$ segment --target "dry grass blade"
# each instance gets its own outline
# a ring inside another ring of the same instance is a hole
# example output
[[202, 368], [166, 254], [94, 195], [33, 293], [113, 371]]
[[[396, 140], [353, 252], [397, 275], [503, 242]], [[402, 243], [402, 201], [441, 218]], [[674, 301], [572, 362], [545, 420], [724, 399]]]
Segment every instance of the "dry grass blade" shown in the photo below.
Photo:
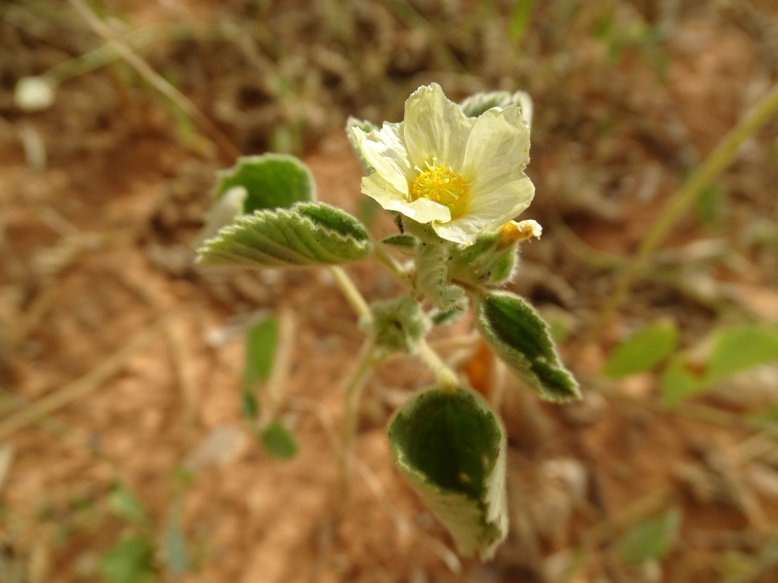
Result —
[[123, 60], [127, 63], [153, 87], [187, 115], [195, 119], [218, 146], [220, 148], [225, 161], [231, 161], [240, 156], [241, 151], [195, 104], [160, 75], [143, 59], [129, 47], [118, 39], [111, 29], [95, 14], [84, 0], [70, 0], [70, 4], [84, 19], [92, 29], [110, 45]]
[[164, 318], [149, 328], [141, 332], [128, 342], [124, 347], [80, 378], [54, 392], [47, 395], [0, 421], [0, 439], [6, 439], [17, 431], [66, 406], [84, 397], [101, 386], [104, 382], [117, 373], [130, 357], [147, 346], [164, 331], [170, 320], [177, 316], [180, 310]]

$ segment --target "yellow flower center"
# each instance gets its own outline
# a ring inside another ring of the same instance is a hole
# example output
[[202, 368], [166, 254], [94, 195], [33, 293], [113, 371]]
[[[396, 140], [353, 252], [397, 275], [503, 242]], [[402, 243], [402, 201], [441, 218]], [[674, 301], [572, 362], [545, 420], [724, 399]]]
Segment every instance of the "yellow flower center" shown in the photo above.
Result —
[[410, 197], [412, 201], [421, 198], [425, 198], [444, 205], [451, 209], [452, 219], [465, 213], [469, 190], [469, 184], [461, 175], [447, 167], [438, 165], [431, 165], [417, 175], [410, 185]]

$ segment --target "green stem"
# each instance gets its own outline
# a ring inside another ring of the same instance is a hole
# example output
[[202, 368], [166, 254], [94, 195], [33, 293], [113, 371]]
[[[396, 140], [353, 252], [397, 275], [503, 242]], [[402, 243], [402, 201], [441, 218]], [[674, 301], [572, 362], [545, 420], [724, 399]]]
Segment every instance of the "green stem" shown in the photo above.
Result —
[[330, 270], [344, 295], [355, 312], [360, 319], [366, 322], [370, 322], [372, 318], [371, 310], [363, 296], [346, 272], [340, 266], [332, 266]]
[[374, 338], [372, 334], [366, 338], [360, 352], [356, 366], [344, 384], [344, 415], [342, 449], [342, 453], [340, 457], [340, 471], [343, 496], [344, 500], [348, 497], [349, 491], [352, 452], [357, 432], [359, 404], [361, 399], [362, 391], [368, 378], [374, 367], [376, 360], [376, 350]]
[[436, 381], [443, 390], [452, 392], [458, 387], [459, 383], [456, 373], [442, 361], [440, 357], [429, 344], [425, 339], [421, 339], [417, 346], [418, 351], [417, 354], [432, 372], [435, 377]]
[[778, 83], [746, 114], [739, 124], [732, 129], [709, 155], [703, 164], [697, 168], [677, 193], [670, 199], [642, 242], [633, 260], [628, 263], [617, 284], [615, 291], [603, 308], [593, 330], [595, 334], [599, 333], [612, 314], [620, 309], [627, 300], [636, 276], [643, 271], [649, 258], [684, 214], [710, 184], [734, 159], [741, 145], [774, 115], [778, 112]]
[[401, 281], [407, 285], [410, 285], [409, 276], [409, 272], [400, 265], [395, 258], [390, 255], [379, 243], [374, 246], [374, 253], [377, 259], [384, 263]]

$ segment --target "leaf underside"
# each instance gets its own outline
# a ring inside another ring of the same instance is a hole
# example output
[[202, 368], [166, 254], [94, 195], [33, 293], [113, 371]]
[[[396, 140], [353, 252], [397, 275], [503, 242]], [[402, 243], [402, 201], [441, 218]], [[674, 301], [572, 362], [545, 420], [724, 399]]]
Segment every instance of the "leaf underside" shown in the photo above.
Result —
[[371, 242], [367, 232], [360, 222], [347, 213], [323, 203], [297, 203], [293, 208], [258, 211], [238, 219], [231, 225], [220, 230], [216, 237], [208, 240], [198, 249], [197, 262], [203, 265], [261, 267], [305, 267], [317, 265], [335, 265], [361, 259], [371, 251]]

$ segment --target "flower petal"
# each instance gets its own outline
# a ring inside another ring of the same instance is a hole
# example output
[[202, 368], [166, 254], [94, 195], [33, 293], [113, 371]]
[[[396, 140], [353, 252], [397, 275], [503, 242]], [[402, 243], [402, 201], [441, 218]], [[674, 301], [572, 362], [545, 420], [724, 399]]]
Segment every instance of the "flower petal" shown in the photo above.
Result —
[[449, 221], [451, 217], [450, 210], [445, 206], [425, 198], [420, 198], [414, 201], [409, 201], [403, 193], [394, 188], [392, 184], [382, 178], [377, 172], [361, 179], [362, 192], [375, 200], [386, 210], [398, 212], [420, 223], [428, 223], [434, 221]]
[[468, 139], [462, 169], [462, 175], [471, 180], [471, 188], [475, 191], [489, 191], [497, 189], [502, 185], [520, 179], [529, 160], [530, 133], [522, 115], [522, 110], [519, 106], [514, 105], [504, 108], [492, 108], [478, 117]]
[[455, 170], [461, 167], [465, 154], [468, 134], [476, 121], [466, 118], [459, 105], [447, 99], [440, 86], [436, 82], [428, 86], [423, 86], [416, 90], [406, 101], [402, 131], [405, 144], [412, 167], [422, 168], [433, 163], [445, 166]]
[[446, 223], [433, 223], [432, 227], [441, 238], [465, 245], [471, 245], [478, 235], [496, 230], [522, 212], [529, 206], [534, 196], [534, 186], [529, 178], [522, 174], [520, 179], [502, 185], [496, 190], [473, 193], [466, 213]]
[[401, 123], [384, 123], [381, 129], [377, 129], [370, 132], [365, 132], [356, 126], [352, 128], [358, 147], [362, 155], [374, 170], [399, 191], [408, 194], [408, 182], [413, 173], [401, 134]]

